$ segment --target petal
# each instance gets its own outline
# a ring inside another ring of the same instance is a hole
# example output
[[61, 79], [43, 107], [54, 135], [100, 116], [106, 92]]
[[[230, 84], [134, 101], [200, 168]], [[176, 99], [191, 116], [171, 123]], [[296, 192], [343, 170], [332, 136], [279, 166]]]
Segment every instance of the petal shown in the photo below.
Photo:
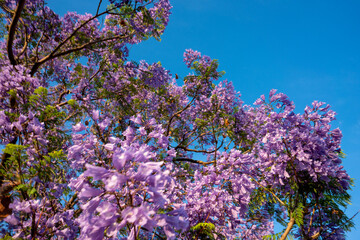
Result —
[[84, 173], [84, 177], [93, 177], [94, 180], [97, 181], [102, 179], [106, 177], [106, 176], [109, 172], [108, 170], [102, 167], [94, 166], [89, 164], [85, 164], [86, 169], [87, 169]]

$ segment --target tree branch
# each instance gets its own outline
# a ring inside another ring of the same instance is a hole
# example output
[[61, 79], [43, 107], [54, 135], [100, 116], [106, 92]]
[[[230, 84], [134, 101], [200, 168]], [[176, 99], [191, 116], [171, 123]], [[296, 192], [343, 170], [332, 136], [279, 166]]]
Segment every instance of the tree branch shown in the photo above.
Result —
[[[5, 165], [7, 161], [11, 156], [10, 154], [3, 152], [1, 160], [0, 166], [2, 169]], [[1, 188], [4, 180], [4, 176], [2, 176], [4, 175], [0, 176], [0, 186]], [[16, 143], [18, 139], [18, 137], [16, 137], [9, 143], [13, 144], [17, 144]]]
[[180, 114], [188, 108], [189, 108], [196, 98], [199, 89], [196, 89], [195, 94], [195, 95], [189, 103], [182, 109], [173, 114], [170, 118], [169, 121], [167, 128], [166, 134], [164, 135], [168, 136], [170, 132], [170, 127], [174, 117], [176, 117], [174, 116], [180, 117]]
[[280, 240], [285, 240], [287, 236], [290, 232], [295, 222], [295, 219], [293, 218], [291, 218], [289, 223], [288, 223], [287, 227], [285, 231], [281, 237]]
[[182, 161], [183, 161], [199, 164], [204, 165], [204, 166], [215, 163], [215, 161], [205, 162], [197, 160], [196, 160], [189, 158], [181, 158], [183, 157], [179, 158], [173, 159], [173, 162]]
[[262, 188], [271, 194], [272, 194], [275, 199], [282, 205], [286, 207], [288, 206], [281, 200], [281, 198], [280, 200], [278, 196], [267, 188], [260, 184], [255, 178], [248, 174], [245, 175], [247, 175], [253, 180]]
[[68, 202], [65, 207], [64, 210], [65, 211], [69, 209], [72, 209], [75, 204], [76, 204], [77, 200], [77, 193], [75, 193]]
[[[360, 210], [353, 215], [353, 216], [340, 226], [339, 226], [340, 228], [350, 221], [358, 214], [359, 214]], [[320, 236], [320, 232], [319, 232], [315, 233], [315, 234], [311, 236], [311, 239], [316, 239]], [[335, 229], [324, 239], [327, 239], [336, 232], [336, 230], [340, 229], [338, 228], [336, 229]]]
[[5, 4], [5, 1], [0, 1], [0, 8], [4, 10], [2, 11], [12, 14], [16, 13], [15, 12], [7, 7]]
[[8, 38], [7, 43], [7, 49], [8, 55], [10, 62], [12, 65], [16, 65], [17, 63], [17, 61], [15, 59], [12, 47], [15, 35], [17, 24], [20, 18], [22, 10], [23, 10], [25, 4], [25, 0], [19, 0], [18, 4], [10, 26]]
[[311, 216], [309, 225], [308, 230], [308, 235], [310, 232], [311, 228], [313, 219], [315, 212], [316, 208], [315, 210], [316, 206], [316, 203], [314, 208], [313, 208]]
[[121, 36], [110, 37], [101, 39], [98, 39], [73, 48], [67, 50], [59, 53], [57, 54], [52, 54], [55, 52], [53, 52], [40, 60], [34, 64], [31, 70], [30, 75], [33, 76], [41, 65], [48, 61], [61, 56], [69, 54], [74, 52], [79, 51], [85, 48], [97, 43], [109, 41], [118, 39], [122, 39], [130, 36], [130, 35], [134, 33], [132, 31], [129, 35]]
[[98, 15], [99, 11], [102, 1], [103, 0], [100, 0], [97, 8], [96, 15]]
[[211, 151], [202, 150], [190, 149], [182, 146], [178, 146], [177, 148], [176, 146], [176, 149], [180, 149], [179, 148], [189, 152], [205, 153], [211, 154], [212, 153], [213, 153], [218, 150], [218, 149]]
[[66, 90], [62, 92], [59, 96], [58, 101], [58, 105], [61, 104], [61, 103], [63, 96], [70, 93], [70, 90]]
[[0, 197], [3, 197], [4, 196], [13, 190], [13, 188], [20, 184], [20, 182], [16, 182], [14, 183], [2, 184], [0, 187]]

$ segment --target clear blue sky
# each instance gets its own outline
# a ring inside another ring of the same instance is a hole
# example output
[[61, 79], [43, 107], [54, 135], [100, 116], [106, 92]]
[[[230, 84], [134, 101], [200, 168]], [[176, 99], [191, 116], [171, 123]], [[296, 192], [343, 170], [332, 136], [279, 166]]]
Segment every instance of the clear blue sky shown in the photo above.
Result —
[[[247, 104], [251, 104], [262, 94], [267, 94], [273, 87], [288, 95], [297, 105], [296, 111], [300, 112], [314, 100], [326, 101], [338, 114], [334, 127], [340, 127], [344, 135], [342, 147], [347, 156], [343, 163], [351, 177], [355, 179], [356, 186], [352, 192], [352, 203], [347, 212], [350, 217], [360, 209], [360, 56], [360, 1], [309, 0], [222, 0], [171, 0], [174, 7], [170, 22], [161, 42], [151, 40], [131, 48], [130, 54], [133, 60], [145, 59], [150, 62], [161, 62], [169, 70], [182, 76], [187, 75], [187, 70], [182, 61], [182, 55], [185, 49], [192, 48], [220, 61], [220, 69], [226, 72], [225, 78], [233, 82], [237, 90], [241, 92], [243, 101]], [[48, 0], [49, 4], [60, 14], [71, 11], [95, 13], [98, 1], [94, 0], [83, 1], [67, 0]], [[360, 214], [355, 219], [357, 226], [347, 237], [351, 240], [360, 239]]]

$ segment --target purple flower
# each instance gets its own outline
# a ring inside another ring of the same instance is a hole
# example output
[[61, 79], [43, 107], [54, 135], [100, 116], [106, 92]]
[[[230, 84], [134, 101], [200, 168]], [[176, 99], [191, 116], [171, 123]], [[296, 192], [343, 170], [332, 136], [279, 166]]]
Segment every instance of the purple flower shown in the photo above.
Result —
[[77, 124], [72, 127], [74, 128], [72, 128], [74, 132], [80, 132], [86, 130], [85, 124], [84, 126], [80, 121], [78, 124], [77, 122]]
[[105, 185], [105, 189], [108, 191], [115, 191], [120, 188], [121, 189], [123, 184], [127, 181], [128, 178], [125, 176], [117, 173], [113, 173], [104, 181]]
[[92, 113], [92, 117], [96, 122], [99, 118], [99, 110], [93, 110]]
[[113, 155], [112, 160], [114, 167], [119, 171], [121, 171], [127, 162], [134, 158], [134, 154], [131, 149], [125, 150], [121, 150], [119, 149], [115, 151]]
[[84, 186], [80, 192], [79, 194], [79, 198], [84, 199], [86, 199], [98, 196], [99, 195], [103, 192], [102, 191], [98, 189], [90, 187], [88, 184], [84, 184]]
[[110, 172], [106, 169], [101, 167], [90, 165], [92, 164], [85, 164], [86, 170], [83, 174], [84, 177], [93, 177], [93, 178], [95, 181], [100, 180], [106, 177], [109, 173]]

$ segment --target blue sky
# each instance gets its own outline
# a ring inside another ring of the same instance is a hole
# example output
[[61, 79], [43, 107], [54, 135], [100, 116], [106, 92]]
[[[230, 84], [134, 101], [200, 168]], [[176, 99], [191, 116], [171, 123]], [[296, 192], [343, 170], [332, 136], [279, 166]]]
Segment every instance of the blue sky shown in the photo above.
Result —
[[[149, 62], [161, 62], [171, 73], [184, 77], [188, 72], [182, 61], [182, 56], [185, 49], [191, 48], [220, 61], [220, 69], [226, 71], [225, 78], [233, 82], [236, 89], [241, 92], [243, 101], [247, 104], [251, 104], [262, 94], [267, 95], [270, 90], [274, 88], [288, 95], [295, 103], [297, 112], [302, 112], [305, 106], [310, 104], [315, 100], [326, 101], [338, 115], [334, 127], [340, 127], [343, 133], [342, 149], [348, 155], [344, 162], [344, 166], [356, 184], [351, 194], [353, 203], [346, 211], [350, 217], [360, 209], [360, 53], [360, 1], [353, 1], [315, 0], [311, 1], [265, 0], [172, 0], [174, 6], [168, 27], [160, 43], [153, 39], [130, 48], [130, 57], [135, 60], [145, 59]], [[79, 1], [69, 0], [49, 0], [49, 5], [54, 7], [55, 11], [61, 14], [71, 11], [95, 13], [98, 0]], [[358, 227], [348, 234], [348, 239], [360, 239], [360, 215], [354, 219]]]

